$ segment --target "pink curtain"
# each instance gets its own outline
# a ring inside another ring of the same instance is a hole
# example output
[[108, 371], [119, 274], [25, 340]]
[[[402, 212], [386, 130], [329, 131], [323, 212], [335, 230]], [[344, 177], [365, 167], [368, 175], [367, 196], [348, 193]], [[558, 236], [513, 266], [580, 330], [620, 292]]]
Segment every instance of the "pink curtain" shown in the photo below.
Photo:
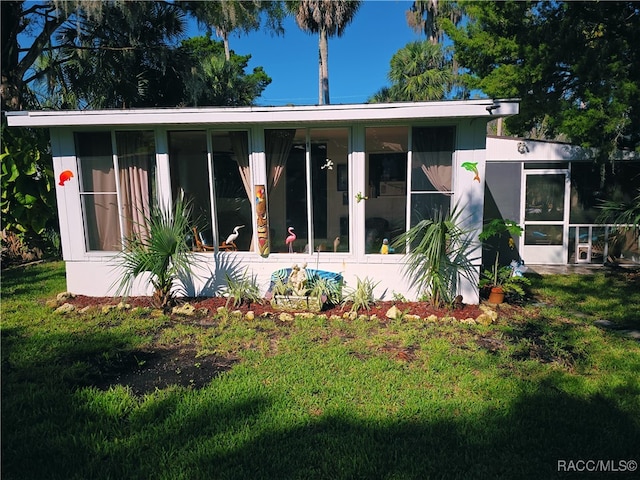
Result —
[[277, 130], [265, 130], [265, 147], [268, 172], [269, 190], [272, 190], [279, 182], [284, 172], [287, 160], [293, 143], [293, 139], [295, 135], [295, 129], [281, 129]]
[[[242, 180], [245, 191], [249, 200], [250, 205], [252, 205], [252, 197], [253, 199], [250, 172], [249, 156], [248, 145], [248, 135], [246, 131], [230, 131], [229, 135], [236, 162], [238, 163], [239, 172]], [[254, 251], [255, 235], [254, 233], [250, 246], [250, 251]]]
[[121, 200], [124, 234], [126, 238], [135, 237], [143, 241], [148, 240], [149, 232], [148, 219], [150, 215], [152, 190], [150, 183], [153, 177], [155, 163], [154, 132], [118, 132], [116, 136], [118, 155]]

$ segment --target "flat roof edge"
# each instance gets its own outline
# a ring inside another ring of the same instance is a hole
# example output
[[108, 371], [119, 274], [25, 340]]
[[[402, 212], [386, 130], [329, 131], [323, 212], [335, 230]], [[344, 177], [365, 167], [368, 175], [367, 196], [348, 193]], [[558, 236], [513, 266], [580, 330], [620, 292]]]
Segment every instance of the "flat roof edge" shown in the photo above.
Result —
[[485, 117], [489, 119], [514, 115], [519, 112], [519, 100], [474, 100], [400, 103], [356, 104], [310, 106], [289, 106], [267, 107], [261, 106], [239, 107], [167, 108], [134, 109], [120, 110], [103, 110], [27, 111], [5, 112], [9, 126], [53, 127], [78, 126], [98, 126], [181, 124], [246, 124], [265, 123], [351, 121], [421, 119], [422, 118], [474, 118]]

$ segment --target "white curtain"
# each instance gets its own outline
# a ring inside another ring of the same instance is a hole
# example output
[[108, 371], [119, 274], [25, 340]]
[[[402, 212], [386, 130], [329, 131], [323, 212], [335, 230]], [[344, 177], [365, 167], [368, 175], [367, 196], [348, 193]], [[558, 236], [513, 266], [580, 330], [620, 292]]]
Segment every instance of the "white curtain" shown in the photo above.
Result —
[[[426, 127], [413, 129], [413, 148], [412, 157], [414, 166], [412, 191], [431, 191], [450, 192], [452, 185], [452, 172], [453, 142], [452, 129], [447, 127], [441, 128]], [[424, 177], [414, 170], [417, 164]], [[428, 182], [424, 182], [425, 176]]]

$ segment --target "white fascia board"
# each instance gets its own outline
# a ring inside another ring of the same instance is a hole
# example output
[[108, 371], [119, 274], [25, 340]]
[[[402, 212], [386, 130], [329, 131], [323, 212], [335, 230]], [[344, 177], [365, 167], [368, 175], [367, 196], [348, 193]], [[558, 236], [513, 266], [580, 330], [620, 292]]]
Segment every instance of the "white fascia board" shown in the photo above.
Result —
[[118, 110], [48, 111], [6, 112], [8, 126], [25, 127], [112, 126], [155, 125], [185, 125], [274, 124], [308, 122], [357, 122], [441, 118], [476, 118], [485, 117], [488, 121], [495, 118], [516, 115], [519, 110], [519, 102], [515, 100], [483, 100], [400, 103], [277, 107], [258, 107], [166, 108]]
[[486, 141], [487, 161], [492, 162], [504, 161], [509, 162], [517, 161], [534, 162], [565, 161], [569, 161], [592, 160], [597, 152], [593, 149], [584, 148], [579, 146], [561, 142], [533, 139], [488, 136]]

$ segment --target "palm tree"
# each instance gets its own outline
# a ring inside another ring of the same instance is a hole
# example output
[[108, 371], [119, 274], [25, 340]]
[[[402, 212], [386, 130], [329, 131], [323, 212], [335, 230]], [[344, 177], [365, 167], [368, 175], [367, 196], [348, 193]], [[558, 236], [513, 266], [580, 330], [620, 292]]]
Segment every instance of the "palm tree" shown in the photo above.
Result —
[[161, 2], [126, 2], [122, 7], [106, 6], [100, 19], [81, 18], [80, 26], [73, 25], [65, 26], [58, 37], [61, 44], [60, 56], [65, 58], [61, 75], [51, 84], [59, 88], [66, 86], [86, 105], [93, 108], [122, 108], [154, 106], [160, 103], [158, 97], [163, 91], [163, 85], [169, 81], [174, 64], [174, 44], [185, 35], [186, 21], [184, 12], [172, 4]]
[[231, 57], [229, 42], [229, 35], [236, 30], [246, 33], [260, 29], [262, 13], [266, 14], [268, 29], [277, 34], [283, 34], [282, 20], [285, 14], [281, 6], [281, 2], [256, 0], [248, 1], [233, 0], [215, 1], [199, 1], [179, 2], [186, 10], [190, 11], [200, 24], [205, 26], [209, 30], [213, 29], [218, 37], [223, 40], [226, 61], [230, 61]]
[[312, 34], [319, 34], [319, 104], [329, 104], [328, 49], [328, 36], [342, 36], [347, 26], [353, 19], [361, 4], [361, 0], [302, 0], [287, 3], [288, 7], [295, 16], [296, 22], [301, 29]]
[[395, 53], [390, 62], [390, 71], [388, 76], [392, 84], [391, 87], [381, 89], [369, 101], [374, 103], [379, 102], [419, 101], [441, 100], [445, 98], [453, 86], [454, 78], [452, 63], [445, 54], [445, 47], [439, 44], [433, 44], [426, 41], [410, 43]]
[[442, 19], [446, 18], [456, 25], [461, 21], [463, 14], [461, 7], [455, 1], [449, 0], [415, 0], [410, 10], [406, 12], [406, 16], [407, 22], [411, 28], [418, 32], [425, 32], [429, 42], [433, 44], [441, 43], [443, 39]]

